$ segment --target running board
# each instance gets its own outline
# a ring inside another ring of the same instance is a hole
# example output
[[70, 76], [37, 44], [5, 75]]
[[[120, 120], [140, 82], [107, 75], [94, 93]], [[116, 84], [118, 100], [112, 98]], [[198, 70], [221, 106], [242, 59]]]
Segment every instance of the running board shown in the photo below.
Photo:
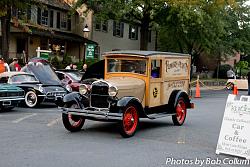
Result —
[[175, 113], [170, 113], [172, 114], [168, 113], [153, 113], [155, 114], [150, 114], [146, 116], [150, 119], [155, 119], [164, 117], [171, 116], [175, 115]]

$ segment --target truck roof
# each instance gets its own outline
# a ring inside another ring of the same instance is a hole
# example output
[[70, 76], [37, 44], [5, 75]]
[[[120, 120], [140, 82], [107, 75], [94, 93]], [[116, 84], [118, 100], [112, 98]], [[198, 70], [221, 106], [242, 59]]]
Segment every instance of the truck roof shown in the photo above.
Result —
[[175, 53], [171, 52], [167, 52], [153, 51], [149, 51], [133, 50], [118, 50], [120, 51], [116, 51], [106, 52], [102, 55], [105, 56], [119, 55], [124, 56], [122, 55], [131, 56], [135, 55], [147, 57], [158, 55], [165, 56], [190, 56], [189, 54]]

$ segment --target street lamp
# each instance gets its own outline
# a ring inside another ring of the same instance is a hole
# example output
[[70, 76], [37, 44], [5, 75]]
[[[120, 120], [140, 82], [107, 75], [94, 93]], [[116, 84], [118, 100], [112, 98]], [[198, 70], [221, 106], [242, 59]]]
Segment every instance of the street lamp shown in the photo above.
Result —
[[[88, 25], [86, 24], [85, 27], [83, 28], [84, 38], [88, 38], [88, 34], [89, 34], [90, 30], [88, 29]], [[83, 56], [83, 62], [85, 64], [85, 61], [86, 61], [86, 45], [87, 45], [86, 41], [85, 41], [85, 43], [84, 43], [84, 56]], [[86, 40], [84, 39], [84, 40]]]
[[87, 24], [86, 24], [84, 28], [83, 29], [84, 37], [87, 38], [88, 36], [88, 34], [90, 31]]

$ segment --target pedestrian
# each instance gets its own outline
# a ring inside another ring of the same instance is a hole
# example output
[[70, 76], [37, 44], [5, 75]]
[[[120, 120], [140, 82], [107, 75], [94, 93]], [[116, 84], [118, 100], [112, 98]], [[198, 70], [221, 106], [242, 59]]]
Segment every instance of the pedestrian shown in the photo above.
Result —
[[13, 60], [9, 67], [10, 67], [10, 71], [20, 71], [21, 69], [21, 67], [18, 63], [18, 59], [17, 58], [13, 58]]
[[66, 69], [73, 69], [73, 64], [72, 63], [65, 68]]
[[84, 73], [87, 71], [87, 64], [84, 64], [82, 68], [81, 72], [85, 72]]
[[71, 69], [76, 70], [77, 70], [77, 65], [73, 64], [73, 68]]
[[7, 63], [6, 64], [3, 58], [0, 58], [0, 73], [7, 72], [11, 71], [10, 70], [10, 69]]
[[250, 70], [247, 75], [248, 79], [248, 95], [250, 95]]
[[231, 67], [227, 72], [227, 77], [230, 79], [234, 79], [235, 78], [235, 74], [233, 70], [232, 69]]

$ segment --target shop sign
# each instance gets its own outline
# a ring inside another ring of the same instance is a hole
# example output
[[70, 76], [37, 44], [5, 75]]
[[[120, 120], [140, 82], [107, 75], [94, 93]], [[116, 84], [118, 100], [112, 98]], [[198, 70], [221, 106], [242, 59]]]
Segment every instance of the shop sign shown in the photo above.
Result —
[[85, 56], [86, 54], [86, 59], [94, 59], [95, 49], [95, 44], [88, 44], [86, 45], [86, 49]]

